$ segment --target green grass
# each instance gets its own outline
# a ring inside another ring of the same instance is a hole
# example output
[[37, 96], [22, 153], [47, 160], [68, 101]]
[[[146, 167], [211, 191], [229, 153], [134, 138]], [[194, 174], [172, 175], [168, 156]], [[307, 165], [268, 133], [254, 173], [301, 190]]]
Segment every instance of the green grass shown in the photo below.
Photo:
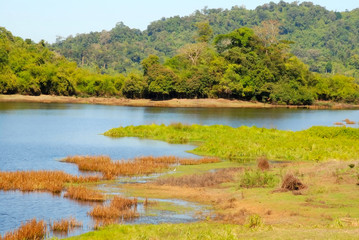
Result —
[[276, 186], [279, 182], [280, 178], [279, 179], [277, 175], [270, 172], [263, 172], [260, 170], [248, 170], [250, 171], [245, 171], [244, 174], [241, 174], [239, 182], [239, 187], [242, 188], [265, 187], [272, 187]]
[[146, 138], [166, 141], [170, 143], [193, 143], [199, 146], [189, 152], [196, 154], [210, 156], [215, 156], [236, 161], [243, 162], [252, 160], [264, 155], [271, 160], [299, 160], [320, 161], [333, 159], [342, 160], [355, 160], [359, 159], [359, 129], [343, 127], [313, 127], [309, 129], [297, 132], [244, 126], [237, 128], [219, 125], [210, 126], [173, 124], [168, 126], [151, 124], [153, 125], [148, 125], [121, 127], [112, 129], [103, 134], [112, 137], [133, 137]]
[[199, 222], [201, 223], [181, 224], [140, 225], [116, 225], [107, 227], [101, 230], [84, 234], [80, 236], [68, 238], [74, 240], [85, 240], [89, 239], [94, 240], [100, 240], [129, 239], [133, 240], [140, 239], [173, 239], [180, 240], [184, 239], [188, 240], [193, 239], [203, 240], [210, 239], [222, 240], [241, 239], [347, 239], [357, 239], [359, 232], [359, 228], [342, 228], [338, 227], [326, 228], [308, 228], [298, 227], [294, 228], [288, 227], [272, 227], [264, 226], [253, 229], [245, 226], [226, 224]]

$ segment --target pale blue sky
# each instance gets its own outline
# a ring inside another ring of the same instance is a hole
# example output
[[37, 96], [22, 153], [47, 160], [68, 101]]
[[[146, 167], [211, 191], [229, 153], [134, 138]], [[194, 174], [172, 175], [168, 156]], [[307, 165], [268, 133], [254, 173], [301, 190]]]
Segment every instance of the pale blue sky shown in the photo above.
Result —
[[[30, 38], [37, 42], [42, 39], [51, 43], [55, 41], [57, 35], [65, 37], [79, 33], [86, 33], [92, 31], [110, 30], [114, 27], [116, 23], [121, 21], [129, 27], [144, 30], [148, 24], [163, 17], [169, 17], [177, 15], [183, 16], [188, 15], [207, 6], [210, 8], [230, 8], [235, 5], [241, 6], [243, 5], [248, 9], [253, 9], [257, 6], [271, 1], [269, 0], [184, 0], [179, 1], [161, 0], [55, 0], [0, 0], [0, 26], [5, 27], [15, 35], [24, 38]], [[345, 11], [346, 9], [350, 10], [359, 7], [359, 0], [311, 0], [316, 4], [324, 6], [329, 10]], [[272, 2], [278, 2], [278, 0]]]

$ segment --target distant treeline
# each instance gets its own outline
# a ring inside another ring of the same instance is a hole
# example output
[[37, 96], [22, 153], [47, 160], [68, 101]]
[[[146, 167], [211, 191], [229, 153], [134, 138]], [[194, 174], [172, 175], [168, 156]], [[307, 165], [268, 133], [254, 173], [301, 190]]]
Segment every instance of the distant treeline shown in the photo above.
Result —
[[283, 104], [311, 104], [316, 100], [327, 100], [354, 103], [359, 102], [359, 87], [354, 78], [337, 75], [321, 75], [310, 72], [308, 67], [296, 57], [288, 52], [291, 42], [277, 40], [279, 28], [277, 21], [266, 21], [255, 31], [246, 27], [237, 29], [230, 33], [213, 36], [213, 31], [208, 21], [197, 24], [196, 42], [188, 44], [178, 50], [178, 54], [162, 63], [157, 55], [150, 55], [141, 62], [143, 72], [134, 72], [126, 75], [118, 74], [109, 75], [83, 68], [79, 68], [75, 62], [71, 62], [58, 54], [49, 50], [42, 41], [36, 44], [29, 40], [24, 40], [14, 36], [4, 28], [0, 28], [0, 93], [7, 94], [12, 94], [16, 93], [34, 95], [44, 94], [88, 96], [124, 96], [130, 98], [149, 98], [156, 99], [183, 98], [215, 98], [219, 97], [258, 101]]
[[185, 17], [176, 16], [168, 18], [163, 18], [150, 24], [145, 31], [130, 28], [119, 22], [114, 28], [109, 31], [94, 32], [58, 39], [56, 43], [51, 45], [51, 49], [55, 50], [69, 59], [77, 62], [79, 66], [84, 66], [95, 69], [99, 69], [102, 73], [123, 72], [132, 73], [134, 69], [141, 70], [141, 62], [150, 55], [160, 56], [161, 62], [178, 54], [178, 50], [187, 44], [194, 43], [197, 30], [197, 23], [208, 22], [213, 30], [214, 36], [221, 34], [226, 34], [242, 27], [255, 28], [270, 20], [276, 20], [279, 24], [279, 39], [293, 41], [288, 51], [295, 55], [302, 61], [309, 66], [310, 71], [320, 73], [336, 73], [359, 78], [359, 8], [349, 11], [338, 12], [327, 10], [323, 7], [307, 1], [300, 3], [296, 1], [289, 3], [281, 1], [277, 3], [272, 2], [259, 6], [253, 10], [249, 10], [242, 6], [235, 6], [230, 9], [211, 9], [205, 8]]

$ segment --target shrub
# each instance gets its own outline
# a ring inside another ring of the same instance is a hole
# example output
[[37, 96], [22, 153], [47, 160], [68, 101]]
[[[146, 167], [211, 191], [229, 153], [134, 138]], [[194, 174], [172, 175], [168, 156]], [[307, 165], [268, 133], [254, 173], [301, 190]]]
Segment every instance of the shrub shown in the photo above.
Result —
[[259, 170], [255, 171], [251, 170], [249, 171], [245, 171], [243, 175], [241, 175], [240, 180], [240, 187], [248, 188], [261, 187], [273, 187], [277, 184], [279, 183], [278, 178], [275, 174], [268, 172], [263, 172]]

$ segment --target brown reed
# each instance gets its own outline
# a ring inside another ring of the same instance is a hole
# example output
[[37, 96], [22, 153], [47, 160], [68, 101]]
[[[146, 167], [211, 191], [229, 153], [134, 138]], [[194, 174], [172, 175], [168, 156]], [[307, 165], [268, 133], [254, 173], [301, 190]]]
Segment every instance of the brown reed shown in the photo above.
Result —
[[1, 240], [38, 240], [43, 239], [46, 235], [47, 231], [47, 227], [45, 222], [43, 220], [39, 221], [35, 220], [37, 219], [32, 219], [32, 220], [26, 223], [21, 225], [18, 229], [11, 232], [5, 234], [2, 238], [0, 237]]
[[84, 225], [80, 222], [79, 222], [74, 218], [70, 217], [69, 219], [63, 219], [56, 221], [55, 221], [51, 224], [50, 225], [52, 231], [61, 232], [65, 232], [67, 233], [77, 227], [81, 227]]
[[348, 119], [345, 119], [342, 121], [349, 125], [354, 124], [355, 124], [355, 121], [352, 121]]
[[339, 125], [337, 126], [345, 125], [341, 122], [335, 122], [334, 125]]
[[88, 201], [95, 201], [99, 202], [104, 201], [106, 200], [105, 195], [100, 192], [101, 191], [89, 189], [83, 186], [70, 186], [67, 190], [67, 191], [64, 195], [64, 197], [67, 197], [75, 200]]
[[137, 200], [136, 198], [132, 199], [123, 198], [118, 196], [115, 196], [113, 200], [108, 205], [100, 206], [96, 206], [89, 212], [88, 213], [89, 215], [95, 218], [108, 219], [114, 219], [121, 218], [125, 220], [127, 219], [131, 219], [135, 218], [139, 216], [137, 212]]
[[59, 171], [17, 171], [15, 172], [0, 172], [0, 189], [6, 191], [12, 190], [31, 191], [48, 191], [53, 193], [57, 193], [61, 192], [64, 187], [64, 183], [78, 183], [91, 182], [98, 181], [100, 178], [91, 176], [89, 177], [81, 177], [75, 176]]
[[134, 159], [130, 161], [112, 161], [109, 157], [105, 156], [75, 156], [71, 157], [68, 157], [63, 160], [64, 162], [73, 163], [78, 165], [79, 170], [86, 171], [93, 171], [102, 172], [104, 179], [112, 179], [118, 176], [125, 176], [146, 175], [162, 171], [168, 169], [171, 165], [180, 164], [185, 165], [189, 165], [209, 163], [219, 162], [220, 160], [216, 158], [189, 159], [185, 158], [179, 158], [172, 156], [153, 157], [151, 156], [143, 157], [139, 157]]

